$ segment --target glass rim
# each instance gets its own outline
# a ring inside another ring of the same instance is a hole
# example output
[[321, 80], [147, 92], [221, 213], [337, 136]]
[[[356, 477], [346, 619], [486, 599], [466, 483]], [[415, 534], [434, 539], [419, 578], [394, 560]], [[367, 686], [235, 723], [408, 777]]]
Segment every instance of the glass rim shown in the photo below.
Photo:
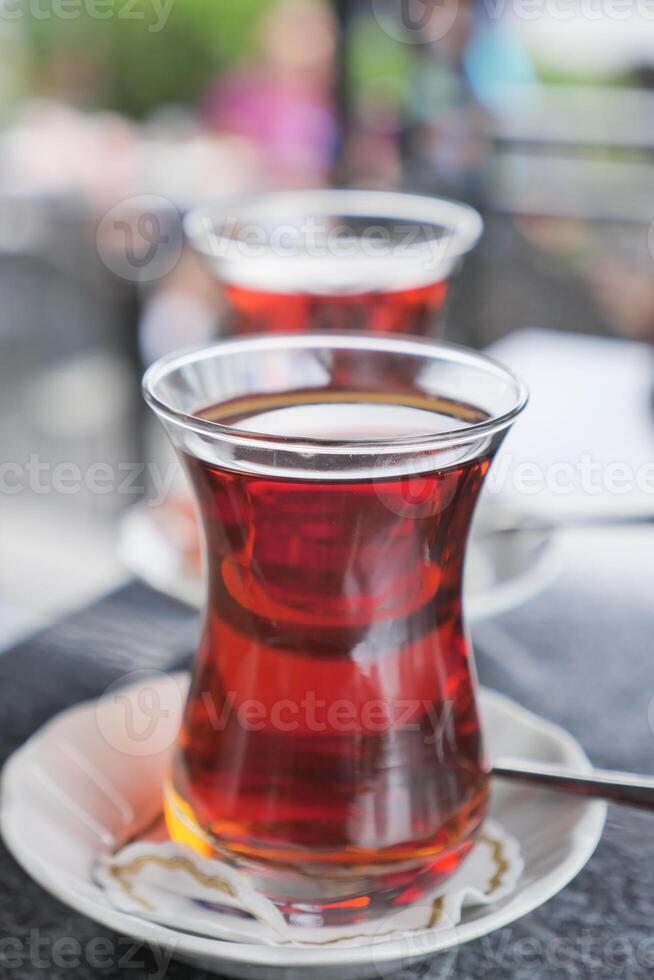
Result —
[[[301, 258], [314, 264], [307, 268], [308, 275], [299, 292], [311, 294], [357, 293], [360, 287], [350, 281], [353, 259], [364, 276], [364, 291], [386, 292], [428, 284], [468, 253], [481, 237], [484, 225], [481, 215], [470, 205], [448, 198], [385, 190], [324, 188], [295, 191], [269, 191], [195, 205], [184, 217], [185, 234], [194, 248], [217, 266], [227, 282], [283, 294], [297, 291], [284, 284], [282, 272], [289, 260]], [[370, 233], [380, 230], [379, 222], [403, 222], [418, 228], [443, 228], [445, 233], [434, 240], [388, 242], [388, 254], [397, 268], [398, 279], [389, 285], [388, 264], [380, 265], [382, 240], [361, 234], [358, 240], [377, 244], [374, 251], [353, 255], [339, 254], [338, 235], [333, 242], [310, 245], [301, 228], [292, 221], [299, 216], [308, 219], [341, 218], [346, 225], [348, 219], [370, 219]], [[269, 240], [247, 242], [233, 232], [238, 221], [259, 232], [273, 226], [279, 233], [276, 244]], [[333, 268], [328, 279], [321, 276], [321, 266], [325, 258], [335, 259], [343, 270], [346, 286], [335, 280]], [[293, 229], [297, 234], [284, 243], [282, 239]], [[261, 265], [274, 261], [274, 268]]]
[[[143, 376], [142, 387], [144, 399], [156, 414], [185, 429], [229, 443], [265, 449], [330, 454], [341, 452], [357, 454], [388, 453], [411, 450], [425, 451], [467, 444], [480, 438], [489, 437], [507, 428], [526, 406], [529, 396], [527, 386], [510, 369], [490, 356], [459, 345], [412, 336], [382, 335], [352, 331], [333, 333], [282, 334], [262, 334], [188, 347], [161, 357], [148, 368]], [[317, 437], [273, 435], [205, 419], [179, 409], [159, 396], [156, 389], [161, 381], [186, 365], [234, 354], [265, 351], [310, 350], [324, 347], [342, 350], [366, 350], [419, 356], [427, 360], [441, 360], [480, 368], [512, 384], [515, 390], [514, 404], [505, 412], [459, 428], [427, 434], [363, 439], [329, 439]]]

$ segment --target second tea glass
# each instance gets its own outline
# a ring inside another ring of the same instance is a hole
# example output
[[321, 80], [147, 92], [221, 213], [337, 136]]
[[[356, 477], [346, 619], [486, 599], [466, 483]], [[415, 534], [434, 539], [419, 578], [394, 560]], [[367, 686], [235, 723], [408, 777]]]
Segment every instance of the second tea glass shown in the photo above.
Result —
[[465, 257], [478, 240], [483, 226], [479, 214], [468, 206], [448, 200], [392, 192], [353, 190], [317, 190], [272, 193], [200, 208], [187, 215], [186, 232], [192, 244], [209, 259], [226, 298], [227, 310], [224, 321], [226, 332], [237, 335], [264, 332], [298, 332], [353, 329], [384, 333], [437, 334], [451, 284]]

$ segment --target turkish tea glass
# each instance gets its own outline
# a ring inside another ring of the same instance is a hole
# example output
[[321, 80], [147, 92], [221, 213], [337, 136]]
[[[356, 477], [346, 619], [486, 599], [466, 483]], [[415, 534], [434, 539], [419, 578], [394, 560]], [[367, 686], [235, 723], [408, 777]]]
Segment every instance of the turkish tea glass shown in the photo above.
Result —
[[454, 201], [393, 192], [352, 190], [319, 190], [300, 192], [278, 192], [196, 209], [187, 216], [185, 227], [191, 243], [209, 259], [226, 296], [225, 332], [234, 335], [263, 332], [297, 332], [351, 329], [424, 335], [437, 332], [453, 277], [482, 232], [482, 219], [474, 209]]
[[482, 483], [500, 443], [526, 401], [525, 389], [511, 373], [487, 357], [461, 348], [420, 339], [357, 334], [303, 334], [234, 339], [161, 359], [144, 376], [145, 397], [162, 421], [190, 477], [202, 523], [208, 589], [203, 628], [181, 731], [163, 796], [170, 837], [243, 869], [291, 920], [332, 924], [380, 914], [417, 898], [455, 870], [473, 845], [487, 808], [488, 770], [481, 739], [471, 652], [462, 612], [463, 565], [470, 523]]

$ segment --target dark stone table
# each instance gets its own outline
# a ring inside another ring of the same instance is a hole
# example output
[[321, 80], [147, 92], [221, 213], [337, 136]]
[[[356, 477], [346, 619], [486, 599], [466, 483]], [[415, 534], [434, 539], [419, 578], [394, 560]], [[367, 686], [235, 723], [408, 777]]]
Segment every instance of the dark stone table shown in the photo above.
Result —
[[[562, 574], [546, 592], [514, 612], [480, 624], [474, 631], [480, 680], [566, 727], [578, 737], [596, 764], [654, 773], [654, 615], [651, 584], [654, 579], [654, 529], [576, 535], [566, 540]], [[447, 959], [447, 975], [463, 980], [588, 978], [613, 980], [654, 975], [654, 815], [612, 808], [603, 840], [585, 870], [559, 895], [526, 918], [460, 949]], [[197, 614], [134, 583], [0, 656], [0, 762], [48, 717], [69, 704], [97, 695], [109, 682], [138, 667], [166, 668], [185, 662], [193, 648], [197, 631]], [[152, 952], [110, 932], [63, 906], [27, 877], [0, 844], [0, 979], [97, 978], [210, 977], [174, 961], [163, 967]], [[437, 961], [405, 971], [405, 976], [440, 977], [445, 963]]]

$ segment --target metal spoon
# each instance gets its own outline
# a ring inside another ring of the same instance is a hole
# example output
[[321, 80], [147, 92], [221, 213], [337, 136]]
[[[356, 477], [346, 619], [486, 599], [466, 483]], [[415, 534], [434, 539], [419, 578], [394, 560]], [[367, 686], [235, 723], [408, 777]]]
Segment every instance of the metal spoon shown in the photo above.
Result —
[[480, 529], [476, 536], [477, 540], [482, 540], [496, 536], [536, 533], [542, 534], [566, 529], [607, 528], [625, 526], [640, 526], [654, 523], [654, 513], [646, 513], [620, 514], [571, 514], [549, 518], [541, 518], [527, 519], [522, 523], [513, 523]]
[[526, 762], [507, 758], [496, 760], [491, 773], [498, 778], [523, 782], [571, 795], [602, 799], [619, 805], [654, 810], [654, 777], [616, 771], [595, 769], [592, 773], [575, 773], [565, 769], [540, 763]]

